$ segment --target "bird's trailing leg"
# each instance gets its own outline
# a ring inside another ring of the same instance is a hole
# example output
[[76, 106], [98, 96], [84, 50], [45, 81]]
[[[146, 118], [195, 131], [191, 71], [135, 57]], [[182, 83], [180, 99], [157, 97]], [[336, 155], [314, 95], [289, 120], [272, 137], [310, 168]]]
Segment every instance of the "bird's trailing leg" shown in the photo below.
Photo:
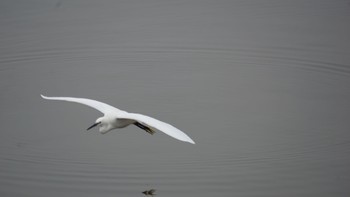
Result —
[[138, 122], [136, 122], [133, 124], [140, 128], [144, 130], [148, 133], [152, 135], [156, 132], [151, 128], [145, 125]]

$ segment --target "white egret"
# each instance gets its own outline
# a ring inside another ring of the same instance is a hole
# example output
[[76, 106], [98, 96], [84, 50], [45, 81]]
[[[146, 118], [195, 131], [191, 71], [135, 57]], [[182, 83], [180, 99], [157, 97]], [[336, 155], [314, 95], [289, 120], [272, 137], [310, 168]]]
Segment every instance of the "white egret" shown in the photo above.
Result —
[[151, 117], [145, 115], [134, 113], [129, 113], [125, 111], [116, 108], [107, 104], [97, 101], [89, 99], [84, 98], [62, 97], [48, 97], [41, 95], [42, 98], [50, 100], [59, 100], [73, 102], [83, 104], [93, 108], [103, 113], [105, 115], [97, 119], [94, 124], [87, 129], [88, 130], [98, 125], [100, 126], [99, 131], [102, 135], [114, 129], [126, 127], [133, 124], [151, 134], [154, 134], [156, 129], [163, 132], [168, 135], [179, 140], [195, 144], [195, 142], [187, 135], [183, 132], [171, 125], [167, 123], [163, 122]]

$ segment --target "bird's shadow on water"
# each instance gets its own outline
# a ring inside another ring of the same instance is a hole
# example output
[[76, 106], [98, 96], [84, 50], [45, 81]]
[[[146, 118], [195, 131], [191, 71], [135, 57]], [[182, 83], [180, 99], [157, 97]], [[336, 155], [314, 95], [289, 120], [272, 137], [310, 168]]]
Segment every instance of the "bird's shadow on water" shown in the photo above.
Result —
[[153, 196], [157, 194], [155, 194], [156, 190], [154, 189], [149, 189], [151, 190], [146, 190], [142, 192], [145, 196]]

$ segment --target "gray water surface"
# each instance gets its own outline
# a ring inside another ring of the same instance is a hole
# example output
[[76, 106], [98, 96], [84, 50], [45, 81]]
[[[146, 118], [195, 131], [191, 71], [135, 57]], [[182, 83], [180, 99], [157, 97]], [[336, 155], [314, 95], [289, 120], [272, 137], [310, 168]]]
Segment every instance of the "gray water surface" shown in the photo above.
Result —
[[[0, 4], [0, 122], [0, 196], [56, 197], [69, 196], [143, 196], [142, 191], [156, 189], [157, 196], [211, 196], [293, 196], [342, 197], [350, 195], [350, 24], [350, 2], [343, 0], [295, 0], [291, 1], [269, 0], [204, 1], [200, 0], [181, 1], [86, 1], [2, 0]], [[197, 145], [180, 142], [160, 132], [152, 136], [134, 126], [101, 135], [95, 130], [88, 132], [84, 131], [102, 114], [82, 105], [41, 99], [40, 94], [51, 96], [67, 96], [91, 98], [110, 104], [126, 111], [143, 113], [173, 124], [193, 138]]]

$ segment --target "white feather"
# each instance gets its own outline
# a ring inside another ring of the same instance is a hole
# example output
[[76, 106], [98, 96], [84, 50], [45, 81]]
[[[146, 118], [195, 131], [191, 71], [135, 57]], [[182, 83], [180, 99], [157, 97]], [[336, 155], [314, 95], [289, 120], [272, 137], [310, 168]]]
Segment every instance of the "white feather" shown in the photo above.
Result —
[[194, 144], [195, 143], [190, 137], [180, 130], [173, 126], [169, 124], [148, 116], [140, 114], [133, 113], [129, 113], [125, 111], [116, 108], [107, 104], [97, 101], [89, 99], [84, 98], [62, 97], [49, 97], [41, 95], [42, 98], [50, 100], [57, 100], [73, 102], [83, 104], [93, 108], [103, 113], [104, 117], [99, 118], [96, 122], [101, 121], [105, 124], [100, 131], [102, 133], [106, 133], [111, 130], [117, 128], [121, 128], [133, 123], [134, 122], [139, 122], [148, 126], [156, 129], [163, 132], [168, 135], [176, 139]]
[[133, 113], [126, 113], [122, 115], [121, 114], [120, 118], [130, 119], [135, 120], [142, 123], [146, 124], [146, 125], [156, 129], [163, 132], [168, 135], [179, 140], [195, 144], [195, 143], [190, 137], [180, 130], [173, 126], [169, 124], [156, 119], [145, 115]]

